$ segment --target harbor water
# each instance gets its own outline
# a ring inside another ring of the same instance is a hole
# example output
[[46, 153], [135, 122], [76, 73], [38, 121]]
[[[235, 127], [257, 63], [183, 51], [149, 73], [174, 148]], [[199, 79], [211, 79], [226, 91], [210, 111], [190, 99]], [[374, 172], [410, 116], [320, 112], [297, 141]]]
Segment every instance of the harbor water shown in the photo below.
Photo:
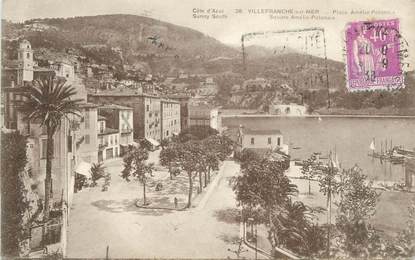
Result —
[[395, 164], [368, 156], [370, 151], [369, 147], [373, 139], [375, 140], [375, 148], [379, 153], [381, 148], [381, 142], [385, 147], [385, 140], [389, 149], [391, 140], [393, 146], [400, 145], [407, 149], [415, 149], [415, 118], [389, 117], [338, 117], [334, 116], [314, 117], [282, 117], [246, 116], [237, 116], [227, 116], [222, 118], [222, 125], [229, 128], [239, 127], [241, 125], [253, 129], [278, 129], [282, 132], [285, 144], [289, 144], [289, 150], [292, 160], [303, 160], [307, 158], [314, 152], [321, 152], [323, 156], [327, 156], [329, 151], [336, 152], [340, 163], [343, 168], [348, 168], [357, 164], [370, 179], [378, 181], [393, 182], [404, 182], [405, 178], [405, 173], [403, 164]]

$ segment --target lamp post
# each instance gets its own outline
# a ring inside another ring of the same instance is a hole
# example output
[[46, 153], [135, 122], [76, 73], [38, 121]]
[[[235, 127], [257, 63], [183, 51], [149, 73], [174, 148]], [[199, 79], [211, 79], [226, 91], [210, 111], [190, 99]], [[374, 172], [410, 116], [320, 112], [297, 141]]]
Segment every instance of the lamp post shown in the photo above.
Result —
[[[257, 260], [257, 225], [255, 224], [255, 260]], [[251, 224], [251, 235], [253, 236], [252, 228], [255, 222], [254, 219], [255, 218], [250, 217], [252, 218], [248, 218], [248, 222], [252, 223]]]

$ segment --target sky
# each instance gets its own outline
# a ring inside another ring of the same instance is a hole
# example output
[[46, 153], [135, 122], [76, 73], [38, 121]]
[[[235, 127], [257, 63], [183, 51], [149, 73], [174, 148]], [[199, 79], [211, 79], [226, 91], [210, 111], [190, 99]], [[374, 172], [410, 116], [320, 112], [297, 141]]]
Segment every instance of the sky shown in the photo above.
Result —
[[[413, 50], [415, 43], [415, 16], [411, 13], [415, 8], [415, 0], [356, 0], [340, 1], [318, 0], [280, 0], [276, 1], [264, 0], [203, 0], [68, 0], [3, 0], [2, 13], [3, 19], [21, 22], [28, 19], [40, 18], [86, 16], [104, 14], [127, 14], [144, 15], [178, 25], [189, 27], [211, 36], [224, 43], [234, 45], [240, 45], [241, 35], [248, 33], [270, 31], [289, 30], [295, 30], [313, 27], [324, 27], [327, 48], [326, 50], [328, 58], [341, 61], [345, 61], [344, 41], [345, 27], [348, 22], [396, 18], [400, 18], [401, 33], [408, 42], [410, 55], [408, 59], [412, 69], [415, 62]], [[317, 16], [335, 17], [332, 19], [270, 19], [270, 14], [257, 14], [249, 13], [249, 9], [292, 9], [299, 10], [319, 10]], [[262, 42], [266, 45], [284, 45], [284, 40], [292, 47], [304, 48], [298, 40], [298, 36], [294, 36], [287, 40], [288, 36], [278, 37], [274, 34], [269, 34], [266, 40], [253, 39], [251, 43]], [[214, 19], [194, 18], [193, 15], [199, 15], [204, 13], [195, 13], [196, 9], [207, 11], [207, 9], [222, 9], [227, 18], [223, 19]], [[350, 11], [368, 11], [368, 13], [358, 14], [351, 14]], [[316, 50], [314, 54], [312, 48], [307, 49], [312, 54], [320, 55]], [[243, 13], [236, 13], [239, 8]]]

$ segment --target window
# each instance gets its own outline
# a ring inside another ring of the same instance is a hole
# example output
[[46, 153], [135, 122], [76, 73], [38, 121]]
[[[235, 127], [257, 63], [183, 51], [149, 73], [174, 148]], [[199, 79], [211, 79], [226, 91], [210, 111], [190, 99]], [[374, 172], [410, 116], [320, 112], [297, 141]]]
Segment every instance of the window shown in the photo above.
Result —
[[71, 154], [72, 150], [72, 136], [67, 136], [67, 146], [68, 152], [70, 152]]
[[278, 137], [277, 140], [277, 145], [280, 146], [280, 137]]
[[119, 136], [115, 135], [115, 145], [119, 144], [118, 143], [118, 137]]
[[104, 131], [104, 122], [100, 122], [100, 133], [103, 133]]
[[254, 138], [251, 138], [251, 144], [254, 144], [255, 142]]
[[[41, 139], [41, 153], [42, 159], [46, 158], [47, 152], [47, 139]], [[52, 149], [51, 154], [53, 158], [54, 150], [54, 143], [52, 138], [51, 142], [52, 140]]]
[[110, 144], [113, 145], [113, 136], [111, 134], [110, 139]]
[[90, 135], [85, 135], [85, 144], [90, 144]]
[[271, 144], [271, 137], [268, 137], [268, 144]]
[[169, 136], [169, 131], [167, 129], [166, 134], [166, 136]]
[[27, 57], [29, 60], [30, 56], [30, 53], [27, 53]]
[[149, 105], [146, 105], [146, 110], [148, 113], [149, 109]]
[[84, 121], [85, 119], [85, 129], [89, 129], [90, 125], [89, 114], [89, 109], [86, 109], [85, 114]]

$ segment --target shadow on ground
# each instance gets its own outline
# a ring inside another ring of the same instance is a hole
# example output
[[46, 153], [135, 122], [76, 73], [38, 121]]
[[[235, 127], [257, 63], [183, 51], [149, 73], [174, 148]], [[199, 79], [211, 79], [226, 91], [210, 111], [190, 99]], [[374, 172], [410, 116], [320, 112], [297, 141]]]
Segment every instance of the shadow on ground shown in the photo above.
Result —
[[223, 233], [221, 234], [220, 234], [218, 238], [225, 242], [225, 243], [230, 244], [235, 244], [239, 242], [237, 241], [241, 240], [239, 238], [239, 236], [235, 235], [231, 235]]
[[118, 213], [131, 212], [140, 215], [155, 216], [159, 216], [171, 213], [173, 212], [168, 210], [151, 209], [147, 209], [139, 208], [135, 205], [136, 201], [135, 199], [125, 199], [121, 201], [111, 200], [99, 200], [91, 203], [91, 205], [95, 206], [96, 207], [100, 210], [105, 211], [112, 213]]
[[238, 224], [240, 221], [240, 210], [236, 208], [227, 208], [225, 209], [217, 210], [214, 212], [214, 216], [218, 221], [223, 222], [230, 224]]

